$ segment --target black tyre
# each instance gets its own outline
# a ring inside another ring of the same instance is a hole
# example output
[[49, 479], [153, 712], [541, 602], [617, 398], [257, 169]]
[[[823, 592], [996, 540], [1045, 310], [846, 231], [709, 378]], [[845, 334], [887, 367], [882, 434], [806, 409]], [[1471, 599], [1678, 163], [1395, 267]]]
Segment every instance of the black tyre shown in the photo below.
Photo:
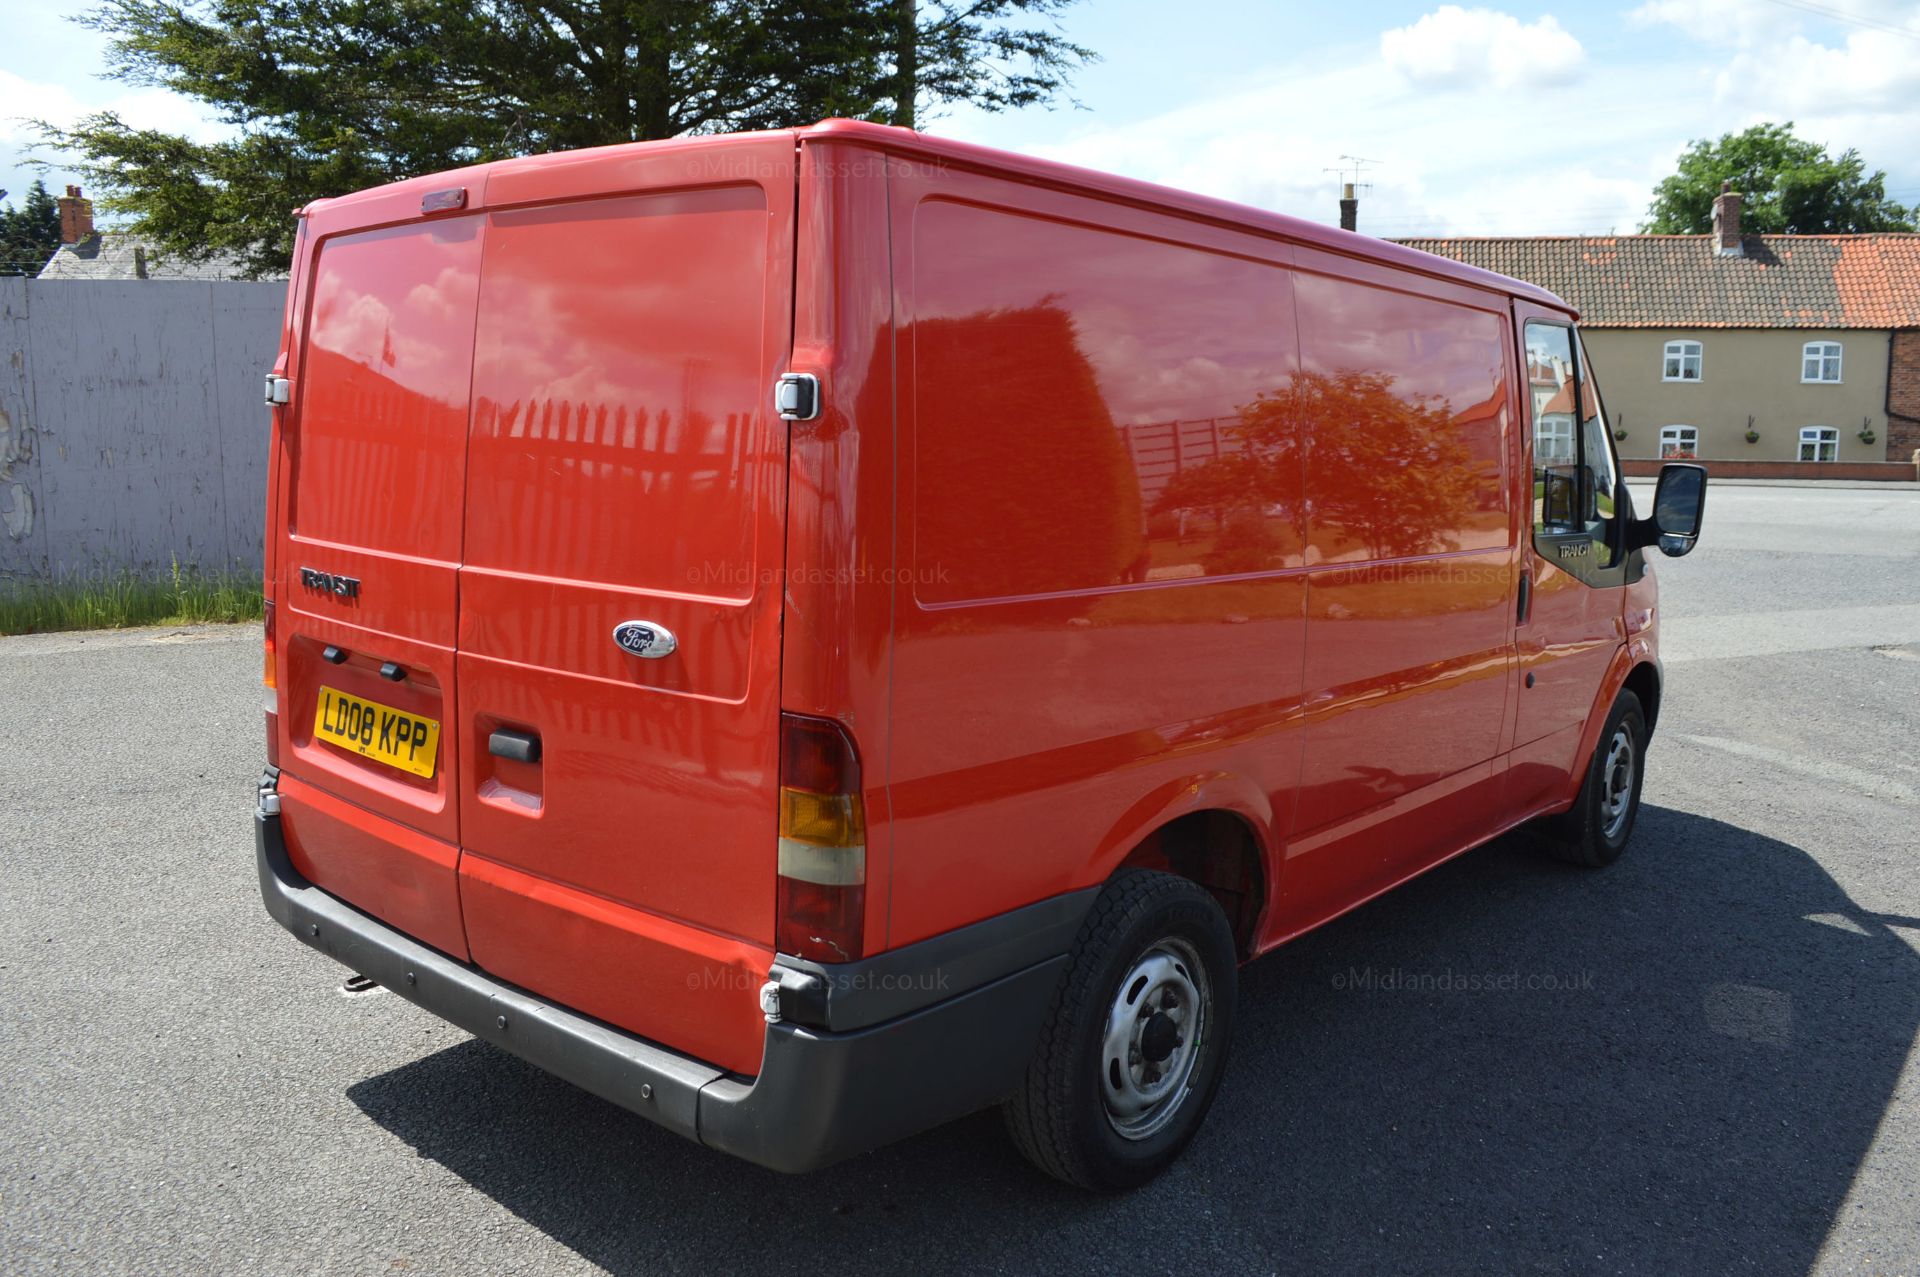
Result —
[[1022, 1153], [1039, 1168], [1067, 1182], [1092, 1190], [1116, 1191], [1143, 1184], [1176, 1158], [1199, 1128], [1214, 1098], [1230, 1040], [1237, 987], [1236, 949], [1226, 918], [1209, 892], [1184, 878], [1146, 870], [1122, 870], [1108, 882], [1083, 923], [1024, 1082], [1003, 1107], [1007, 1128]]
[[1603, 867], [1617, 860], [1629, 842], [1638, 813], [1648, 735], [1641, 703], [1635, 693], [1623, 690], [1614, 704], [1597, 742], [1578, 798], [1570, 810], [1548, 821], [1542, 830], [1544, 844], [1549, 853], [1566, 862], [1586, 867]]

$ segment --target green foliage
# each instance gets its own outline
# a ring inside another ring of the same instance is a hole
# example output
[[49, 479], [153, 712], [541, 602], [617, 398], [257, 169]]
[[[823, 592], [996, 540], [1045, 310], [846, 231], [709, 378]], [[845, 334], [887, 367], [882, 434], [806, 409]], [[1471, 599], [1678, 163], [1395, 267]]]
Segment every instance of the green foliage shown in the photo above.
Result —
[[1885, 171], [1866, 173], [1864, 161], [1853, 148], [1833, 158], [1821, 144], [1796, 138], [1791, 123], [1755, 125], [1740, 133], [1723, 135], [1716, 143], [1697, 139], [1681, 159], [1676, 173], [1658, 183], [1643, 232], [1697, 234], [1711, 231], [1712, 205], [1724, 181], [1743, 196], [1742, 227], [1752, 233], [1798, 232], [1802, 234], [1917, 230], [1913, 211], [1885, 197]]
[[835, 115], [912, 123], [917, 104], [964, 101], [995, 110], [1048, 101], [1089, 53], [1045, 28], [1021, 29], [1014, 20], [1051, 16], [1073, 0], [931, 0], [922, 11], [907, 0], [365, 0], [107, 0], [83, 20], [111, 38], [111, 75], [129, 83], [162, 87], [206, 103], [234, 132], [212, 143], [131, 127], [112, 113], [95, 114], [66, 129], [40, 125], [45, 141], [72, 154], [106, 211], [121, 214], [163, 254], [192, 260], [220, 250], [240, 254], [254, 274], [283, 270], [291, 252], [293, 212], [308, 201], [429, 172], [515, 155], [698, 133], [792, 126]]
[[175, 563], [168, 577], [158, 580], [124, 573], [93, 579], [49, 584], [29, 582], [0, 586], [0, 635], [54, 631], [260, 620], [263, 611], [261, 578], [256, 574], [200, 572]]
[[42, 181], [36, 180], [29, 189], [19, 209], [8, 208], [0, 209], [0, 275], [36, 275], [58, 248], [60, 241], [59, 217], [57, 203]]
[[997, 111], [1047, 103], [1062, 92], [1075, 69], [1098, 56], [1046, 27], [1009, 25], [1015, 20], [1052, 19], [1075, 0], [880, 0], [874, 8], [895, 11], [891, 30], [882, 30], [880, 55], [893, 69], [875, 95], [891, 99], [890, 110], [872, 117], [915, 128], [922, 120], [925, 109], [953, 101]]
[[1233, 564], [1260, 547], [1247, 521], [1279, 511], [1296, 518], [1307, 467], [1315, 476], [1314, 520], [1319, 527], [1362, 548], [1370, 559], [1402, 557], [1457, 547], [1453, 531], [1463, 510], [1472, 508], [1481, 479], [1470, 450], [1455, 426], [1452, 405], [1432, 397], [1396, 392], [1392, 374], [1354, 369], [1330, 373], [1300, 372], [1281, 390], [1265, 393], [1238, 408], [1239, 422], [1229, 430], [1237, 448], [1179, 473], [1164, 487], [1152, 513], [1182, 510], [1212, 513], [1226, 526], [1214, 553]]

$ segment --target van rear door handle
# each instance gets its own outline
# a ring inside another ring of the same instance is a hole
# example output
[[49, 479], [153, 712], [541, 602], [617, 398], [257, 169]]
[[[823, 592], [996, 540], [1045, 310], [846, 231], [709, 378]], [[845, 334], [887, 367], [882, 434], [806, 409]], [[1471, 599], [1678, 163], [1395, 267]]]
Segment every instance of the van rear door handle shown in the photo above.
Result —
[[1531, 575], [1529, 570], [1523, 568], [1519, 580], [1516, 618], [1517, 624], [1524, 625], [1528, 622], [1531, 597]]
[[526, 763], [539, 763], [541, 756], [541, 741], [537, 734], [506, 729], [498, 729], [491, 733], [489, 739], [489, 752], [495, 756]]

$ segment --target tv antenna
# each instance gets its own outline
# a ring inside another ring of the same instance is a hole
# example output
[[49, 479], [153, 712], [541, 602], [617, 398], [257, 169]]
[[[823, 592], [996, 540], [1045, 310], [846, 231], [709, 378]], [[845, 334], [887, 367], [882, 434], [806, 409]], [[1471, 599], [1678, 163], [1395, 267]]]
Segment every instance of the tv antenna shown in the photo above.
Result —
[[1329, 166], [1322, 171], [1333, 172], [1340, 177], [1344, 186], [1350, 186], [1355, 194], [1372, 189], [1372, 183], [1361, 181], [1367, 168], [1385, 162], [1377, 159], [1346, 154], [1342, 154], [1339, 158], [1340, 163], [1336, 166]]

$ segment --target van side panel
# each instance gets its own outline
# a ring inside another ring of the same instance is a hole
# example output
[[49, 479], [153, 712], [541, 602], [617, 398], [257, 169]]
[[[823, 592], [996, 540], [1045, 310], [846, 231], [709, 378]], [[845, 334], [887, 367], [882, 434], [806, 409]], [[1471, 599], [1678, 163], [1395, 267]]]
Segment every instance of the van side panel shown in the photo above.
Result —
[[802, 144], [799, 160], [792, 370], [815, 374], [821, 382], [822, 410], [817, 420], [790, 423], [781, 687], [783, 709], [842, 721], [851, 731], [860, 753], [867, 819], [865, 948], [870, 955], [888, 948], [889, 857], [888, 784], [893, 616], [897, 598], [895, 496], [897, 465], [894, 394], [893, 293], [885, 157], [862, 147], [822, 141]]
[[892, 179], [902, 425], [902, 577], [894, 671], [892, 942], [901, 944], [1107, 877], [1138, 836], [1199, 791], [1226, 795], [1268, 849], [1295, 786], [1304, 599], [1300, 425], [1286, 397], [1297, 364], [1287, 245], [1183, 219], [947, 168], [900, 164]]
[[1281, 919], [1287, 931], [1308, 926], [1474, 840], [1499, 817], [1490, 797], [1503, 734], [1511, 661], [1515, 557], [1510, 454], [1517, 417], [1506, 299], [1319, 254], [1305, 254], [1298, 277], [1304, 410], [1309, 423], [1310, 560], [1306, 678], [1308, 709], [1299, 801], [1284, 877]]

